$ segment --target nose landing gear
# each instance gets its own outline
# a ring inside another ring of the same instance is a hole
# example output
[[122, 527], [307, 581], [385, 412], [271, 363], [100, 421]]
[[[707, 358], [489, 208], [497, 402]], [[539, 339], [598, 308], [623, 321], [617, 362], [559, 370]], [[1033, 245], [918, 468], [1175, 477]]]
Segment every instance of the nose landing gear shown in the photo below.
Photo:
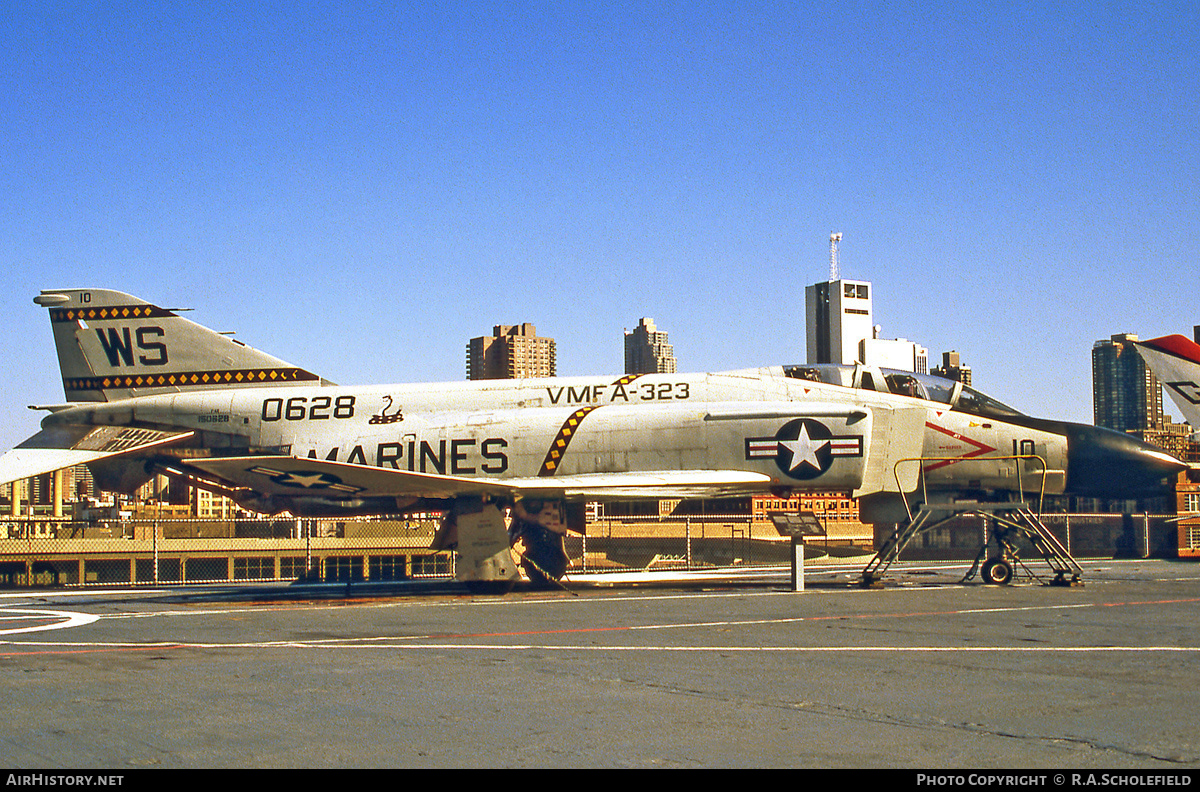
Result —
[[981, 577], [984, 583], [995, 585], [1006, 585], [1012, 582], [1014, 572], [1012, 564], [1003, 558], [992, 558], [984, 563], [980, 571]]

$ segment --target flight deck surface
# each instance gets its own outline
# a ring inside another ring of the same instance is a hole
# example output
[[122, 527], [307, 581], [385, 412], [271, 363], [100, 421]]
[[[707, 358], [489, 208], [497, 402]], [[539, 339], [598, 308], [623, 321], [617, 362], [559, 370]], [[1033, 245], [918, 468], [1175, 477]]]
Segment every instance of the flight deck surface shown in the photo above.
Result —
[[1200, 566], [1182, 561], [1084, 561], [1085, 587], [958, 585], [966, 565], [911, 562], [895, 565], [884, 588], [865, 591], [854, 584], [863, 565], [810, 565], [805, 592], [791, 592], [786, 569], [746, 575], [640, 577], [640, 583], [597, 576], [566, 583], [574, 590], [473, 596], [454, 583], [330, 586], [257, 586], [8, 592], [0, 596], [0, 664], [4, 668], [5, 735], [0, 741], [0, 763], [27, 768], [256, 767], [642, 767], [1134, 768], [1191, 770], [1200, 765], [1198, 709]]

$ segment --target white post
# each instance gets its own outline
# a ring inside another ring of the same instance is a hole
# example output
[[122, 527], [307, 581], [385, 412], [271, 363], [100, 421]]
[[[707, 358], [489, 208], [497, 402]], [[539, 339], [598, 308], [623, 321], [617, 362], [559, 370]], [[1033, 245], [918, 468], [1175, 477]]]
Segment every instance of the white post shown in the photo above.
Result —
[[792, 556], [792, 590], [798, 592], [804, 590], [804, 546], [802, 540], [794, 537], [791, 542]]

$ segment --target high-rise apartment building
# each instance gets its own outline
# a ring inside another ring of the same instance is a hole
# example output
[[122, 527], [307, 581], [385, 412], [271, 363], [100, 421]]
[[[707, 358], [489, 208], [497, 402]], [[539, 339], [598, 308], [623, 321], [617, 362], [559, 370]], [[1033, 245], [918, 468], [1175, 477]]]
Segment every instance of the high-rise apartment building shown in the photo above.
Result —
[[551, 377], [556, 375], [556, 348], [554, 338], [537, 337], [535, 325], [528, 323], [517, 325], [498, 325], [493, 328], [493, 336], [472, 338], [467, 346], [467, 378], [471, 380], [496, 379], [510, 379], [532, 377]]
[[658, 330], [652, 318], [642, 318], [638, 327], [624, 333], [625, 355], [625, 374], [661, 373], [676, 373], [676, 363], [672, 347], [668, 342], [668, 332]]
[[1124, 432], [1160, 428], [1164, 422], [1162, 391], [1161, 386], [1130, 341], [1137, 341], [1139, 336], [1132, 334], [1114, 334], [1110, 339], [1095, 342], [1092, 352], [1094, 420], [1096, 425]]
[[51, 505], [56, 502], [69, 504], [98, 495], [89, 470], [82, 464], [54, 472], [42, 474], [34, 477], [0, 485], [0, 500], [12, 504], [13, 489], [16, 488], [17, 502], [28, 506], [42, 506]]

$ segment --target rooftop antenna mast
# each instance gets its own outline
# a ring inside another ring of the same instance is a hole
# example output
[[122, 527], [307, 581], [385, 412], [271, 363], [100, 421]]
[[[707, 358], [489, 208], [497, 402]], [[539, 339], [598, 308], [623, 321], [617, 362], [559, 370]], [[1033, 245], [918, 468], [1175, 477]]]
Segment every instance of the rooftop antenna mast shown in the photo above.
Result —
[[843, 236], [841, 232], [831, 232], [830, 237], [830, 272], [829, 281], [833, 282], [840, 279], [839, 269], [838, 248], [838, 244], [841, 240]]

